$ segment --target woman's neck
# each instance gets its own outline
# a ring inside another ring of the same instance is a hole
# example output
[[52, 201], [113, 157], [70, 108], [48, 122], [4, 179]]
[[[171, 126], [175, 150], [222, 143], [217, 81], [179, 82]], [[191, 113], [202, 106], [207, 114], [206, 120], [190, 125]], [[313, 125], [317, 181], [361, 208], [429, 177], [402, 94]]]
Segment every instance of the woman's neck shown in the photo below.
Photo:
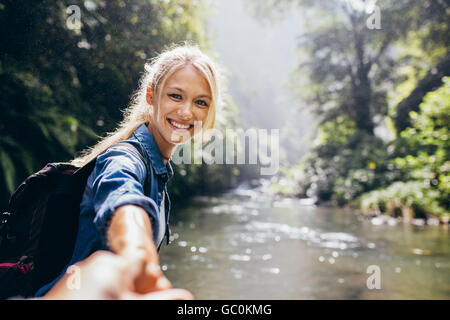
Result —
[[152, 135], [156, 142], [159, 150], [163, 159], [164, 164], [168, 164], [167, 163], [170, 159], [171, 161], [172, 155], [176, 147], [176, 145], [168, 142], [164, 139], [156, 128], [155, 129], [150, 121], [147, 126], [148, 129]]

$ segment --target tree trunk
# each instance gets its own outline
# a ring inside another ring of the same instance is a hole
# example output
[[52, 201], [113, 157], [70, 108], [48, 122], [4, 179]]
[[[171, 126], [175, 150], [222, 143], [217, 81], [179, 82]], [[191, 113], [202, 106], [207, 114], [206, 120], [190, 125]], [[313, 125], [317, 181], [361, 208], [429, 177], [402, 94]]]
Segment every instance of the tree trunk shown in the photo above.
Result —
[[368, 76], [368, 69], [365, 65], [361, 64], [358, 68], [357, 74], [353, 85], [352, 87], [354, 103], [354, 117], [355, 123], [358, 129], [369, 134], [373, 136], [374, 134], [374, 128], [372, 112], [371, 107], [371, 85], [370, 80]]
[[364, 42], [364, 35], [355, 29], [354, 34], [354, 41], [357, 63], [357, 67], [356, 74], [352, 76], [352, 91], [353, 99], [354, 117], [355, 123], [358, 129], [371, 135], [374, 136], [374, 127], [371, 106], [371, 83], [368, 75], [372, 64], [365, 61], [366, 57]]
[[410, 95], [401, 101], [398, 105], [396, 114], [394, 118], [395, 126], [398, 133], [402, 131], [411, 125], [409, 114], [412, 111], [418, 111], [421, 103], [425, 95], [429, 92], [435, 90], [442, 85], [442, 77], [450, 75], [450, 55], [447, 55], [444, 59], [437, 64], [436, 67], [432, 68], [422, 80], [420, 80], [416, 88], [412, 91]]

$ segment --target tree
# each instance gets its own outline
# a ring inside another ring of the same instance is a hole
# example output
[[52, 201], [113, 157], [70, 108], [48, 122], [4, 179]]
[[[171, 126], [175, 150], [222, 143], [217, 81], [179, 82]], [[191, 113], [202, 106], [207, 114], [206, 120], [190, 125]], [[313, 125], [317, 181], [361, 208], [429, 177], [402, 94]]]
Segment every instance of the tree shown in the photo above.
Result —
[[[301, 194], [325, 200], [333, 199], [343, 204], [365, 192], [387, 185], [401, 178], [401, 172], [393, 172], [390, 160], [396, 155], [393, 142], [385, 142], [375, 134], [377, 127], [383, 125], [389, 113], [393, 118], [408, 123], [403, 115], [416, 108], [427, 91], [439, 86], [442, 75], [447, 73], [445, 59], [448, 48], [448, 38], [449, 4], [444, 1], [409, 0], [389, 1], [339, 0], [334, 1], [318, 0], [297, 0], [259, 1], [247, 0], [250, 9], [259, 17], [268, 20], [278, 13], [300, 8], [305, 21], [303, 25], [304, 32], [299, 36], [300, 63], [293, 73], [291, 87], [297, 94], [301, 105], [315, 113], [319, 120], [316, 142], [305, 159], [300, 162], [304, 171], [299, 181]], [[409, 92], [397, 86], [406, 80], [401, 71], [403, 66], [409, 66], [410, 76], [417, 70], [421, 71]], [[411, 99], [395, 107], [401, 101], [391, 95], [402, 89], [402, 99], [412, 94]], [[413, 47], [421, 53], [415, 61], [407, 51]], [[433, 68], [438, 65], [437, 73]], [[411, 93], [419, 83], [417, 90]]]
[[[301, 103], [314, 111], [320, 118], [322, 123], [335, 119], [340, 115], [345, 114], [352, 120], [360, 131], [373, 135], [375, 127], [380, 124], [387, 112], [386, 94], [396, 80], [391, 70], [395, 68], [396, 58], [395, 45], [397, 40], [405, 38], [409, 30], [427, 29], [434, 37], [428, 37], [427, 46], [433, 46], [447, 41], [449, 7], [446, 1], [419, 1], [415, 0], [383, 1], [342, 0], [338, 1], [316, 0], [304, 0], [258, 1], [248, 0], [247, 3], [256, 15], [270, 19], [274, 11], [291, 9], [296, 6], [300, 7], [306, 20], [305, 27], [308, 30], [299, 36], [299, 47], [305, 56], [301, 62], [294, 78], [294, 86], [301, 99]], [[379, 24], [380, 29], [374, 28]]]

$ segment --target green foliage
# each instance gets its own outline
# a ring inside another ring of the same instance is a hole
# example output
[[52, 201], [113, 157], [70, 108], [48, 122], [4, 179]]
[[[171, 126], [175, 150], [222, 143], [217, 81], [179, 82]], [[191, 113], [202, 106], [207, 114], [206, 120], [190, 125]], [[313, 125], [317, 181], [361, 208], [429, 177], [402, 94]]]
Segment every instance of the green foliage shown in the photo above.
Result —
[[412, 210], [415, 218], [422, 218], [430, 216], [445, 217], [449, 217], [449, 212], [440, 206], [440, 193], [436, 190], [431, 189], [426, 185], [420, 182], [412, 181], [405, 182], [395, 182], [388, 187], [366, 193], [354, 202], [359, 203], [359, 207], [366, 213], [379, 214], [387, 214], [395, 217], [399, 216], [406, 210]]
[[449, 78], [445, 78], [443, 86], [436, 91], [428, 93], [420, 107], [420, 112], [411, 114], [413, 126], [403, 131], [397, 141], [386, 143], [357, 131], [354, 126], [342, 117], [335, 122], [320, 126], [316, 145], [304, 161], [303, 173], [298, 180], [303, 195], [324, 200], [335, 200], [339, 204], [346, 204], [357, 198], [362, 210], [397, 215], [405, 208], [410, 208], [419, 218], [428, 215], [445, 216], [449, 210], [450, 169], [449, 154], [450, 101]]
[[318, 138], [317, 136], [316, 145], [339, 146], [344, 145], [350, 138], [356, 134], [357, 129], [353, 121], [352, 121], [345, 116], [340, 115], [333, 121], [326, 122], [319, 127]]
[[[25, 177], [41, 168], [48, 162], [66, 161], [74, 157], [76, 152], [94, 144], [103, 133], [113, 130], [122, 118], [122, 110], [129, 102], [132, 92], [136, 89], [146, 61], [163, 50], [166, 45], [192, 39], [206, 50], [210, 50], [202, 20], [208, 13], [206, 2], [198, 0], [133, 0], [129, 1], [117, 0], [104, 1], [64, 0], [25, 1], [0, 0], [0, 110], [2, 114], [0, 121], [0, 206], [5, 207], [10, 194]], [[66, 11], [71, 4], [80, 7], [81, 29], [69, 29], [68, 22], [75, 12]]]
[[[439, 215], [448, 208], [449, 168], [448, 156], [449, 98], [447, 88], [427, 95], [419, 112], [411, 113], [412, 125], [394, 141], [382, 140], [375, 135], [377, 127], [386, 125], [395, 130], [399, 118], [404, 125], [408, 120], [398, 116], [400, 112], [416, 110], [404, 100], [414, 92], [413, 100], [421, 101], [426, 93], [439, 85], [440, 73], [447, 74], [449, 5], [445, 1], [409, 0], [375, 2], [380, 10], [381, 30], [370, 29], [367, 25], [369, 15], [364, 1], [289, 0], [273, 1], [258, 1], [246, 0], [248, 7], [261, 19], [272, 19], [277, 11], [283, 12], [299, 7], [304, 17], [304, 33], [299, 36], [300, 64], [292, 76], [291, 87], [299, 98], [301, 106], [315, 113], [319, 120], [316, 140], [313, 147], [300, 164], [301, 174], [284, 173], [278, 182], [291, 179], [298, 183], [298, 190], [288, 187], [303, 196], [313, 197], [323, 201], [333, 200], [342, 206], [365, 194], [365, 203], [383, 208], [383, 212], [397, 200], [399, 209], [403, 206], [422, 212]], [[277, 190], [284, 192], [290, 183], [284, 182], [284, 187], [277, 185]], [[403, 100], [402, 111], [395, 108]], [[409, 181], [403, 185], [397, 181]], [[360, 7], [349, 5], [360, 3]]]
[[403, 174], [403, 178], [408, 182], [396, 182], [386, 187], [366, 193], [356, 201], [363, 211], [379, 214], [399, 215], [403, 210], [408, 209], [412, 210], [416, 217], [425, 217], [431, 215], [439, 217], [449, 217], [450, 177], [450, 168], [449, 155], [450, 147], [448, 142], [450, 122], [450, 78], [444, 78], [442, 87], [435, 91], [427, 93], [420, 107], [420, 112], [411, 112], [412, 126], [401, 132], [400, 139], [396, 142], [396, 147], [403, 156], [395, 157], [392, 161]]
[[395, 162], [398, 168], [407, 171], [409, 178], [421, 182], [429, 188], [439, 191], [439, 203], [445, 208], [449, 209], [450, 189], [450, 145], [448, 141], [450, 136], [450, 78], [446, 77], [442, 87], [435, 91], [428, 93], [425, 97], [423, 102], [420, 106], [420, 111], [411, 113], [412, 122], [413, 126], [404, 130], [400, 135], [399, 148], [406, 154], [402, 157], [395, 158]]
[[281, 167], [279, 176], [272, 178], [270, 186], [268, 190], [271, 194], [276, 194], [291, 197], [300, 196], [302, 195], [300, 186], [299, 182], [305, 179], [303, 167], [302, 165], [298, 165], [289, 168]]
[[389, 162], [389, 150], [393, 148], [387, 148], [382, 141], [375, 137], [360, 132], [356, 132], [348, 137], [342, 143], [328, 144], [321, 144], [313, 148], [304, 160], [304, 174], [299, 181], [303, 195], [310, 197], [315, 197], [321, 200], [335, 200], [339, 204], [344, 204], [363, 193], [386, 184], [386, 183], [394, 180], [397, 176], [397, 172], [393, 170], [393, 166]]

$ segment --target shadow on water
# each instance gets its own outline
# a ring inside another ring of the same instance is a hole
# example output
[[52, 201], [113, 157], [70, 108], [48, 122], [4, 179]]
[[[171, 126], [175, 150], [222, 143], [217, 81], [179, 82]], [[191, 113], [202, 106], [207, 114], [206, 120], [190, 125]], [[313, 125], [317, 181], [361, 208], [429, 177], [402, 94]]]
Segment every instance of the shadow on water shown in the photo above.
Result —
[[[172, 244], [162, 248], [160, 258], [163, 271], [176, 287], [188, 288], [197, 299], [450, 299], [450, 249], [448, 231], [441, 226], [420, 227], [409, 225], [374, 225], [363, 217], [349, 210], [317, 207], [305, 204], [303, 200], [273, 197], [259, 190], [241, 187], [219, 197], [197, 197], [188, 206], [173, 213], [172, 221]], [[380, 267], [381, 289], [367, 289], [367, 279], [372, 275], [366, 271], [371, 264]]]

